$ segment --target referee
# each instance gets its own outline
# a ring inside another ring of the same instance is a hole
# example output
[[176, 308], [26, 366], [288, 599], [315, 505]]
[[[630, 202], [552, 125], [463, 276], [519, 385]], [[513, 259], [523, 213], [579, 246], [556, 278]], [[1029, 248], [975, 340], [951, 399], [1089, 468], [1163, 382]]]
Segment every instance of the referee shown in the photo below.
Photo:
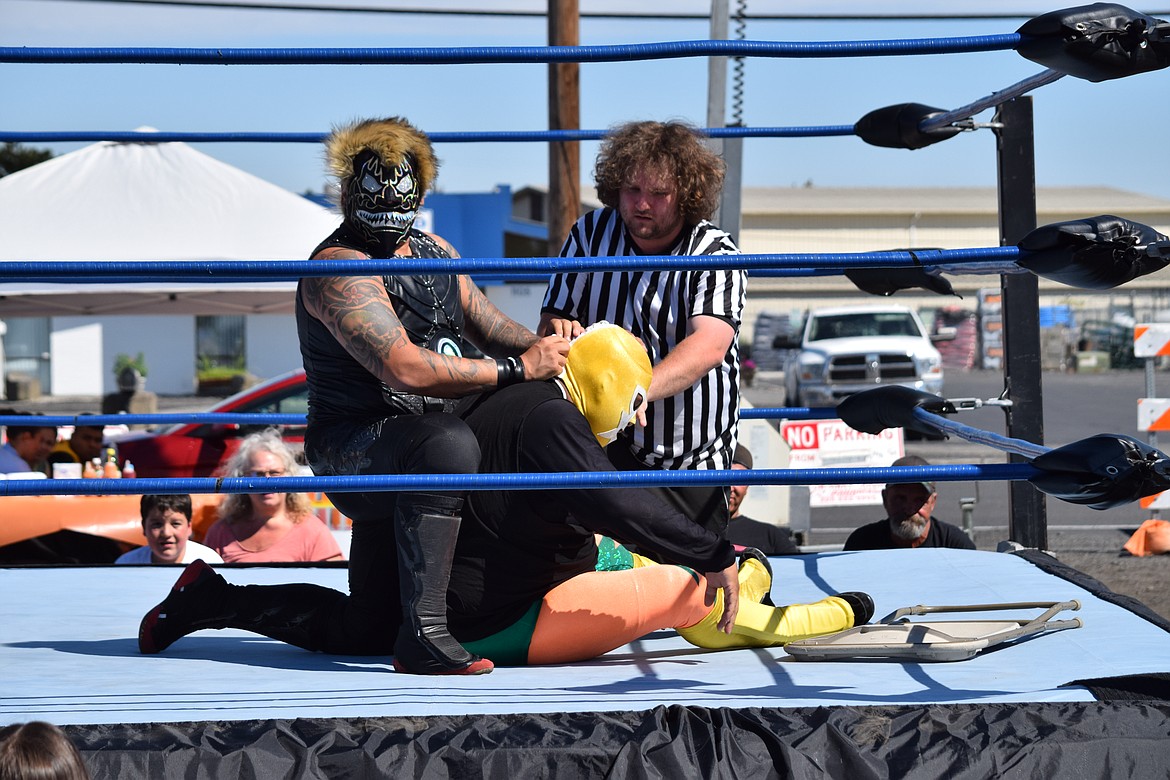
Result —
[[[645, 343], [654, 368], [644, 426], [632, 426], [606, 452], [618, 469], [730, 469], [736, 443], [739, 414], [739, 370], [738, 337], [745, 297], [746, 273], [740, 270], [673, 270], [558, 274], [551, 278], [543, 304], [539, 335], [577, 336], [585, 326], [604, 320], [626, 328]], [[731, 236], [710, 222], [723, 184], [724, 162], [706, 146], [695, 128], [680, 122], [636, 122], [620, 126], [603, 141], [594, 171], [598, 196], [604, 207], [585, 215], [573, 227], [559, 254], [564, 257], [739, 254]], [[726, 486], [659, 488], [684, 515], [723, 536], [729, 519]]]

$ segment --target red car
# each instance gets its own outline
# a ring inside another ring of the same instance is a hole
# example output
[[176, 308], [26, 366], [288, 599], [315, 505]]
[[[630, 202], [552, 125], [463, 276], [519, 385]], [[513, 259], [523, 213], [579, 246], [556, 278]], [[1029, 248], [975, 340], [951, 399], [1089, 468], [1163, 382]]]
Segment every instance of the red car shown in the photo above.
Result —
[[[215, 475], [220, 467], [237, 449], [242, 438], [267, 426], [257, 425], [184, 423], [173, 425], [154, 432], [131, 433], [116, 440], [119, 457], [133, 462], [138, 477], [199, 477]], [[307, 385], [304, 369], [284, 374], [236, 394], [212, 406], [207, 412], [307, 414]], [[284, 440], [297, 451], [303, 449], [305, 426], [282, 427]]]

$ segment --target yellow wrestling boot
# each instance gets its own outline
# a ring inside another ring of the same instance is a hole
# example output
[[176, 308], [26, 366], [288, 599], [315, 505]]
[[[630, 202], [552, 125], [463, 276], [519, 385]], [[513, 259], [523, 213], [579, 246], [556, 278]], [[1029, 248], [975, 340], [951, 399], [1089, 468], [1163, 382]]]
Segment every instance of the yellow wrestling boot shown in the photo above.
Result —
[[723, 613], [723, 592], [718, 591], [714, 607], [702, 620], [691, 626], [677, 629], [678, 633], [691, 644], [708, 649], [721, 649], [782, 646], [788, 642], [830, 634], [867, 623], [872, 619], [874, 608], [872, 600], [867, 594], [860, 592], [841, 593], [810, 604], [799, 604], [780, 607], [769, 607], [741, 598], [732, 634], [726, 634], [718, 630], [717, 625]]
[[770, 595], [772, 583], [772, 569], [767, 557], [757, 548], [745, 547], [741, 553], [738, 579], [740, 599], [770, 606], [774, 606]]

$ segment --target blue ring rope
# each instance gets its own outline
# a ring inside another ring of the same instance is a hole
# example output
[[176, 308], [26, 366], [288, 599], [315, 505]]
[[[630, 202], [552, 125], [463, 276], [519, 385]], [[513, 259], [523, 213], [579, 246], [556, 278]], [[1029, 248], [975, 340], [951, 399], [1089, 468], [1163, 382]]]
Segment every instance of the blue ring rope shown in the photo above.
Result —
[[509, 272], [547, 274], [556, 272], [623, 271], [650, 269], [689, 269], [800, 270], [842, 271], [851, 268], [893, 268], [981, 262], [988, 259], [1015, 260], [1022, 254], [1017, 246], [1004, 246], [968, 249], [838, 253], [705, 255], [681, 257], [667, 256], [491, 258], [396, 258], [363, 260], [177, 261], [10, 261], [0, 265], [0, 282], [27, 281], [80, 283], [180, 281], [206, 283], [222, 281], [249, 282], [292, 280], [307, 277], [428, 273], [438, 270], [450, 273], [500, 273]]
[[[0, 131], [0, 142], [29, 143], [84, 142], [156, 143], [177, 142], [200, 143], [262, 142], [291, 143], [322, 143], [329, 133], [311, 132], [190, 132], [122, 131]], [[600, 140], [611, 131], [595, 129], [563, 129], [532, 131], [466, 131], [428, 132], [427, 137], [434, 143], [528, 142], [559, 142]], [[699, 133], [714, 138], [820, 137], [855, 135], [854, 124], [781, 127], [737, 127], [701, 128]]]
[[1040, 471], [1030, 464], [977, 464], [916, 467], [914, 473], [892, 468], [849, 468], [677, 471], [651, 470], [631, 472], [558, 472], [534, 474], [423, 474], [310, 477], [150, 478], [116, 479], [0, 479], [0, 496], [73, 495], [198, 494], [276, 492], [386, 492], [421, 489], [426, 491], [539, 490], [559, 488], [648, 487], [691, 485], [718, 486], [734, 484], [800, 485], [885, 483], [895, 481], [919, 481], [1028, 480]]
[[0, 47], [0, 62], [73, 64], [84, 63], [283, 65], [315, 65], [549, 63], [577, 62], [588, 63], [718, 56], [745, 56], [787, 58], [823, 58], [945, 54], [1013, 50], [1025, 39], [1018, 32], [985, 36], [853, 41], [797, 42], [726, 40], [699, 40], [595, 46], [320, 48], [197, 48], [144, 47]]
[[[110, 274], [97, 276], [89, 275], [74, 277], [60, 273], [43, 277], [34, 275], [8, 278], [0, 271], [0, 284], [18, 282], [56, 284], [92, 284], [115, 283], [138, 284], [157, 284], [162, 282], [207, 284], [224, 283], [246, 284], [251, 283], [269, 283], [282, 280], [294, 280], [303, 276], [331, 276], [327, 273], [299, 274], [291, 271], [286, 274], [257, 277], [228, 275], [222, 276], [153, 275], [149, 274], [135, 275]], [[751, 275], [757, 278], [793, 278], [838, 275], [842, 270], [807, 268], [759, 269], [751, 271]], [[511, 274], [507, 273], [483, 274], [471, 271], [472, 278], [482, 283], [524, 281], [545, 283], [552, 271]], [[656, 266], [647, 263], [646, 268], [679, 268], [671, 265]], [[736, 268], [733, 264], [720, 268]], [[618, 268], [605, 270], [630, 270]], [[374, 274], [394, 272], [374, 272]]]
[[[302, 426], [307, 425], [307, 415], [290, 413], [183, 412], [167, 413], [140, 413], [61, 415], [0, 415], [0, 426], [35, 424], [39, 426], [173, 425], [178, 424], [230, 424], [247, 425]], [[741, 419], [837, 419], [835, 407], [751, 407], [741, 409]]]
[[797, 419], [801, 420], [824, 419], [837, 419], [838, 415], [835, 407], [749, 407], [740, 409], [740, 419]]
[[[459, 49], [343, 49], [323, 50], [193, 49], [0, 47], [0, 62], [140, 62], [206, 64], [327, 64], [541, 62], [607, 62], [627, 60], [719, 55], [793, 57], [887, 56], [898, 54], [931, 54], [999, 50], [1018, 47], [1020, 34], [966, 38], [808, 43], [733, 41], [685, 41], [660, 44], [593, 47], [478, 47]], [[161, 492], [175, 488], [175, 492], [247, 492], [259, 489], [252, 478], [163, 480], [60, 480], [50, 486], [37, 486], [37, 481], [9, 480], [0, 493], [7, 495], [59, 493], [83, 494]], [[574, 478], [585, 480], [581, 487], [599, 487], [599, 476], [591, 474], [562, 474], [554, 475], [409, 475], [405, 490], [421, 484], [437, 489], [459, 489], [459, 477], [469, 481], [468, 489], [492, 489], [500, 486], [477, 486], [484, 477], [511, 477], [520, 481], [511, 488], [540, 489], [547, 478], [561, 486], [573, 486]], [[385, 477], [299, 478], [277, 478], [277, 485], [266, 479], [264, 487], [284, 487], [286, 491], [319, 488], [325, 490], [378, 489], [362, 481], [376, 480], [388, 490], [403, 478]], [[636, 484], [644, 480], [646, 486], [685, 484], [730, 484], [728, 472], [616, 473], [612, 473], [615, 484]], [[451, 134], [441, 141], [512, 140], [597, 140], [605, 131], [577, 131], [499, 133], [490, 138], [481, 133]], [[885, 481], [900, 476], [887, 470], [813, 469], [795, 472], [800, 478], [790, 484], [849, 484], [872, 481], [865, 477], [856, 480], [857, 471], [875, 471], [874, 477]], [[904, 253], [869, 253], [864, 256], [839, 255], [835, 258], [851, 267], [882, 267], [905, 264], [924, 265], [921, 258]], [[948, 473], [914, 475], [914, 479], [1027, 478], [1029, 474], [994, 476], [989, 473], [949, 476], [971, 468], [982, 473], [995, 466], [939, 467]], [[931, 423], [969, 439], [977, 435], [987, 441], [1016, 442], [915, 410], [932, 419]], [[749, 475], [737, 474], [734, 480], [755, 484], [788, 484], [780, 470], [762, 470]], [[776, 129], [721, 128], [707, 134], [717, 137], [777, 135]], [[851, 125], [826, 128], [786, 128], [783, 133], [795, 135], [854, 134]], [[5, 275], [29, 279], [45, 270], [35, 266], [59, 264], [19, 263]], [[144, 281], [156, 281], [164, 264], [168, 274], [183, 273], [182, 263], [151, 263]], [[210, 281], [205, 275], [216, 272], [216, 262], [194, 263], [198, 281]], [[318, 143], [323, 134], [283, 134], [282, 140]], [[161, 134], [123, 134], [124, 139], [160, 142], [169, 137]], [[216, 140], [257, 140], [264, 134], [217, 134]], [[232, 278], [240, 280], [243, 267], [252, 263], [231, 262]], [[305, 262], [297, 262], [293, 279], [308, 275]], [[749, 419], [778, 411], [761, 409], [745, 410]], [[941, 116], [954, 122], [960, 112], [970, 110], [976, 103]], [[264, 273], [253, 278], [272, 279], [267, 273], [278, 263], [261, 263]], [[101, 263], [121, 272], [129, 263]], [[546, 274], [555, 270], [545, 261], [539, 270]], [[66, 140], [63, 133], [52, 139], [45, 133], [39, 140]], [[776, 255], [763, 262], [785, 264]], [[100, 281], [136, 278], [101, 276]], [[946, 123], [939, 116], [928, 130]], [[1013, 250], [1010, 255], [1019, 256], [1016, 247], [1003, 247], [996, 250]], [[176, 134], [193, 141], [200, 134]], [[225, 423], [231, 415], [211, 415]], [[87, 422], [96, 424], [100, 416], [88, 416]], [[1007, 464], [1006, 468], [1018, 470], [1023, 464]], [[806, 255], [796, 262], [811, 266]], [[193, 421], [189, 415], [173, 415], [186, 421]], [[492, 270], [501, 271], [501, 263], [493, 263]], [[35, 490], [39, 487], [53, 487], [52, 491]], [[336, 269], [320, 275], [337, 275]], [[69, 281], [83, 281], [73, 274]], [[381, 271], [407, 273], [415, 270]], [[169, 416], [158, 415], [156, 423]], [[444, 488], [450, 478], [456, 483]], [[465, 269], [473, 273], [479, 266]], [[200, 140], [211, 140], [208, 133]], [[75, 135], [74, 140], [89, 140]], [[307, 480], [309, 485], [295, 484]]]
[[87, 426], [148, 425], [159, 426], [179, 424], [224, 424], [290, 426], [304, 426], [307, 422], [307, 415], [291, 413], [174, 412], [164, 413], [85, 414], [81, 415], [0, 415], [0, 426], [20, 426], [24, 425], [49, 426]]
[[[47, 277], [28, 276], [17, 279], [6, 279], [0, 272], [0, 284], [17, 282], [55, 284], [92, 284], [115, 283], [151, 284], [160, 282], [160, 277], [153, 275], [124, 276], [115, 274], [90, 278], [86, 277], [76, 278], [58, 275]], [[827, 269], [796, 267], [779, 269], [773, 268], [754, 269], [749, 272], [753, 278], [800, 278], [838, 275], [844, 273], [842, 269]], [[473, 271], [470, 276], [479, 284], [514, 282], [547, 282], [551, 272], [505, 273], [482, 273]], [[261, 278], [167, 276], [164, 280], [175, 283], [269, 283], [280, 280], [270, 276]], [[1028, 273], [1023, 269], [1014, 266], [990, 271], [984, 270], [956, 271], [952, 273]], [[291, 275], [279, 278], [293, 279], [310, 274]], [[720, 268], [735, 268], [734, 264]], [[664, 268], [676, 267], [665, 264]], [[647, 264], [647, 268], [658, 267]], [[878, 267], [900, 267], [882, 265]]]

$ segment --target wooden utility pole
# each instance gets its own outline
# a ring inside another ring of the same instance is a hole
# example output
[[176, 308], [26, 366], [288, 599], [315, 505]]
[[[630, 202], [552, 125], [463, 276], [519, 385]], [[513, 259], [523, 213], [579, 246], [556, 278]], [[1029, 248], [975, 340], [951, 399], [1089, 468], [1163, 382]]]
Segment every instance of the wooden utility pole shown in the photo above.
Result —
[[[736, 241], [740, 241], [741, 219], [742, 152], [742, 138], [709, 139], [710, 147], [723, 158], [726, 165], [724, 184], [717, 210], [712, 217], [713, 222], [730, 233]], [[728, 57], [709, 57], [707, 128], [721, 128], [726, 126], [726, 117]], [[728, 0], [711, 0], [710, 39], [715, 40], [728, 40], [729, 19]]]
[[[721, 128], [725, 126], [726, 89], [728, 67], [728, 57], [713, 56], [708, 58], [708, 98], [706, 118], [707, 128]], [[729, 21], [727, 0], [712, 0], [710, 16], [710, 39], [715, 40], [727, 40]], [[722, 155], [723, 144], [721, 139], [709, 139], [708, 144], [716, 153]], [[713, 220], [718, 224], [718, 212]]]
[[[560, 247], [578, 216], [580, 205], [580, 144], [576, 141], [549, 143], [549, 187], [548, 214], [549, 256], [559, 254]], [[580, 129], [579, 63], [568, 63], [553, 63], [549, 65], [549, 130]], [[579, 46], [579, 12], [577, 0], [548, 0], [549, 46]]]

